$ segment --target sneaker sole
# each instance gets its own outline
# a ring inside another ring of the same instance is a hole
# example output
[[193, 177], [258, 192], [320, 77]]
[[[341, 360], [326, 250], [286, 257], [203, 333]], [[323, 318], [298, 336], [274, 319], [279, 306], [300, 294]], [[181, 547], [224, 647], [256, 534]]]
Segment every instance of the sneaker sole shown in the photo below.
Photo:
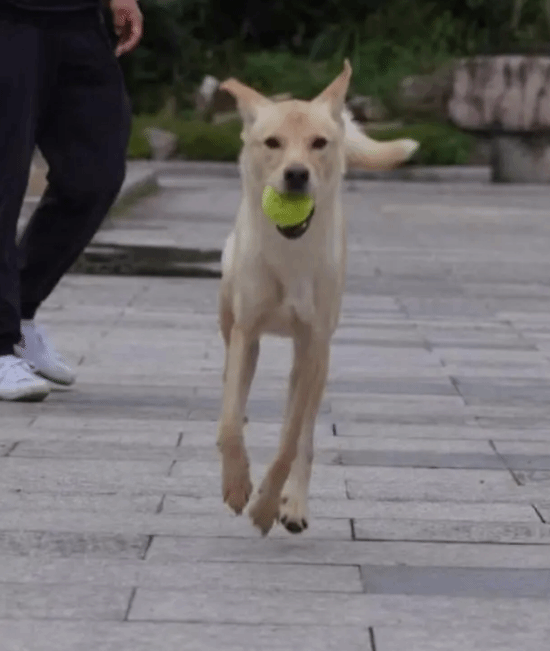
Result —
[[44, 400], [50, 393], [49, 389], [47, 390], [37, 390], [31, 393], [26, 393], [22, 395], [17, 395], [10, 397], [0, 396], [0, 401], [19, 402], [40, 402]]
[[62, 380], [58, 378], [48, 375], [41, 371], [35, 370], [35, 375], [39, 376], [53, 383], [58, 385], [67, 387], [73, 385], [75, 382], [75, 378], [68, 381]]

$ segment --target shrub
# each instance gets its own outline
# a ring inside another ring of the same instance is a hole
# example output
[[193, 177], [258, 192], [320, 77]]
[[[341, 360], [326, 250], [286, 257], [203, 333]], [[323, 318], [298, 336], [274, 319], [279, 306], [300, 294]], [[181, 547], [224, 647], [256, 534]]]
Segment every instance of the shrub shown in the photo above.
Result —
[[415, 162], [424, 165], [459, 165], [468, 163], [472, 155], [476, 140], [471, 136], [450, 125], [430, 123], [408, 125], [398, 128], [391, 128], [384, 130], [372, 130], [369, 135], [376, 140], [389, 140], [399, 138], [411, 138], [419, 142], [420, 146], [415, 156]]
[[[154, 126], [168, 130], [177, 135], [177, 147], [176, 156], [189, 160], [216, 161], [237, 161], [242, 144], [240, 139], [241, 125], [238, 121], [217, 125], [182, 117], [138, 116], [134, 118], [128, 154], [129, 158], [150, 158], [150, 149], [143, 130], [147, 127]], [[474, 147], [474, 138], [449, 125], [424, 123], [382, 130], [372, 130], [369, 135], [377, 140], [387, 140], [401, 138], [412, 138], [420, 142], [420, 147], [415, 157], [415, 162], [424, 165], [448, 165], [468, 163]]]
[[152, 116], [134, 116], [128, 154], [129, 158], [150, 158], [151, 152], [144, 131], [147, 127], [154, 126], [174, 133], [177, 138], [177, 145], [176, 156], [190, 160], [229, 161], [237, 160], [241, 145], [240, 135], [241, 125], [237, 122], [216, 125], [193, 119]]

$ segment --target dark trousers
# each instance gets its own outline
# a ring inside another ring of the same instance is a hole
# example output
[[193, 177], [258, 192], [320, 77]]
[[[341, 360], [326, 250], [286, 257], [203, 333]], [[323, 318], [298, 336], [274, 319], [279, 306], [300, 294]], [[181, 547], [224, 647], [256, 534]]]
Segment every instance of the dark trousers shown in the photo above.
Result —
[[[32, 319], [41, 302], [49, 295], [95, 234], [120, 190], [125, 174], [125, 158], [130, 128], [130, 108], [121, 72], [106, 29], [99, 16], [79, 26], [58, 26], [0, 17], [0, 354], [11, 354], [20, 337], [20, 319]], [[16, 227], [29, 176], [30, 167], [35, 146], [39, 148], [49, 167], [48, 186], [18, 246], [16, 242]]]

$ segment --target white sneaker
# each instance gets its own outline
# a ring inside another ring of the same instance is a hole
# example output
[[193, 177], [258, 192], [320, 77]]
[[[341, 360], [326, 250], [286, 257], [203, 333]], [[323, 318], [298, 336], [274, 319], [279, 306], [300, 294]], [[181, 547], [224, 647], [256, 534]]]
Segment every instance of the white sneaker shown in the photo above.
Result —
[[0, 356], [0, 400], [17, 401], [26, 401], [31, 402], [40, 401], [46, 398], [50, 391], [48, 383], [34, 374], [30, 365], [24, 360], [20, 359], [13, 355]]
[[31, 364], [35, 373], [53, 382], [63, 385], [72, 385], [75, 380], [74, 372], [67, 362], [55, 349], [53, 345], [48, 339], [43, 329], [39, 327], [32, 321], [22, 320], [21, 329], [22, 338], [18, 345], [14, 347], [15, 355], [25, 360]]

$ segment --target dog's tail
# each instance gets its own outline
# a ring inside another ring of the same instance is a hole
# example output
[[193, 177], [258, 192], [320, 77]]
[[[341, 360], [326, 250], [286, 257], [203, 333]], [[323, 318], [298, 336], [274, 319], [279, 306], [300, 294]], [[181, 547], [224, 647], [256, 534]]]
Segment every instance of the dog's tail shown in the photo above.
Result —
[[347, 167], [352, 167], [370, 170], [390, 170], [409, 160], [419, 147], [419, 143], [411, 139], [398, 139], [384, 142], [375, 140], [364, 134], [354, 120], [350, 111], [346, 108], [343, 112], [343, 117], [345, 129], [345, 151]]

